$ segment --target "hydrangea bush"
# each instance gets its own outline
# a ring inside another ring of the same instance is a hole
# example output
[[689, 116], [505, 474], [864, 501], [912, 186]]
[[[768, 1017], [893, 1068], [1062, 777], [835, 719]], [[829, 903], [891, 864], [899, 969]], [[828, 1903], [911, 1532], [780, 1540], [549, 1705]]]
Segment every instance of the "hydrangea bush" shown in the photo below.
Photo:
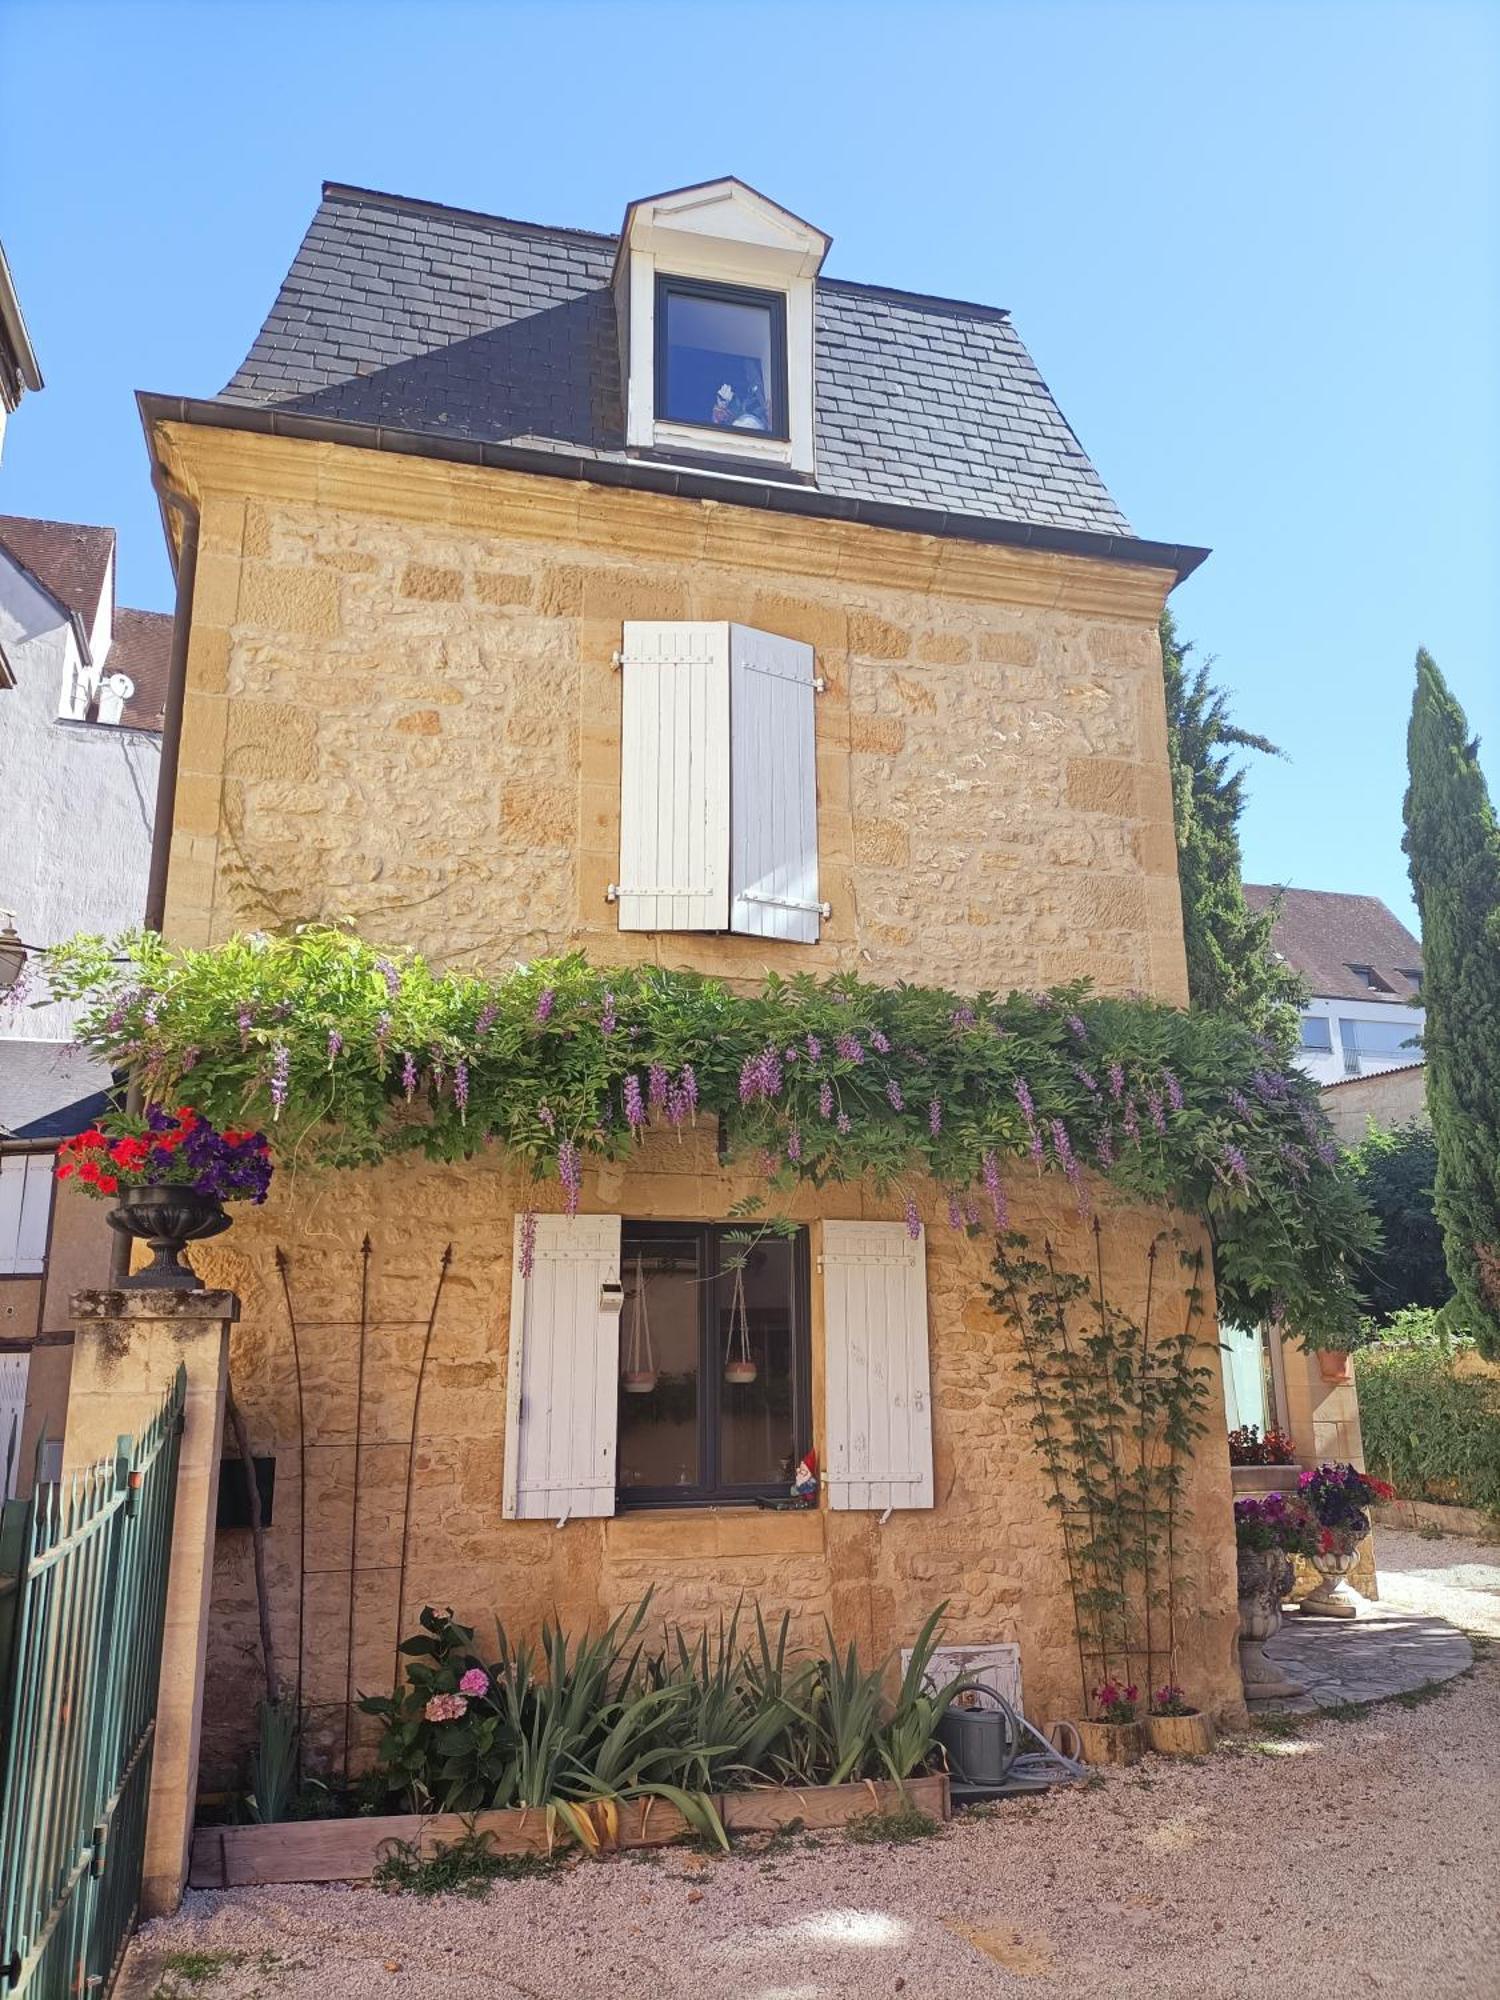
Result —
[[174, 948], [152, 933], [75, 940], [47, 955], [50, 993], [81, 1003], [80, 1040], [165, 1102], [190, 1085], [204, 1115], [227, 1124], [264, 1123], [283, 1160], [361, 1165], [413, 1150], [447, 1160], [502, 1146], [577, 1208], [586, 1160], [626, 1158], [648, 1128], [676, 1130], [712, 1117], [726, 1156], [758, 1164], [770, 1200], [801, 1182], [860, 1181], [897, 1194], [915, 1233], [920, 1183], [936, 1181], [953, 1228], [1006, 1230], [1008, 1186], [1018, 1173], [1058, 1175], [1086, 1216], [1092, 1180], [1205, 1217], [1212, 1231], [1223, 1314], [1245, 1323], [1284, 1318], [1309, 1345], [1348, 1346], [1357, 1310], [1349, 1274], [1373, 1232], [1310, 1083], [1238, 1023], [1141, 999], [1097, 998], [1081, 985], [1040, 993], [962, 995], [929, 986], [874, 986], [851, 975], [770, 977], [752, 994], [693, 973], [651, 966], [598, 968], [576, 954], [519, 967], [496, 978], [435, 970], [416, 954], [380, 951], [339, 926], [307, 925], [284, 935], [246, 934], [204, 951]]

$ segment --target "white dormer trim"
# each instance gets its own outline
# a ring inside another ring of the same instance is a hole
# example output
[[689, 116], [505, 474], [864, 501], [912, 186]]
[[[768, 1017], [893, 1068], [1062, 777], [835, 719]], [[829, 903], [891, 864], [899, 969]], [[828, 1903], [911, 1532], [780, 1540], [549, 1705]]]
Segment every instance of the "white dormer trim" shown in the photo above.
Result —
[[[826, 234], [734, 178], [727, 178], [634, 201], [626, 211], [614, 275], [626, 395], [627, 447], [702, 453], [814, 472], [814, 282], [832, 241]], [[784, 440], [656, 420], [656, 302], [658, 277], [679, 277], [747, 287], [780, 295], [785, 302], [788, 436]]]

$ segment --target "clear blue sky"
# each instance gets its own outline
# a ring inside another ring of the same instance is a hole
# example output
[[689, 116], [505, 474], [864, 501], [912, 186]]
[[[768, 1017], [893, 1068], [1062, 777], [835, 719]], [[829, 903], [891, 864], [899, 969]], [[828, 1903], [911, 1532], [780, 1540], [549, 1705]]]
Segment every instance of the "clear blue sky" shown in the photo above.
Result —
[[0, 510], [118, 525], [123, 602], [167, 608], [171, 589], [131, 393], [139, 388], [204, 395], [219, 388], [251, 342], [328, 177], [520, 217], [614, 229], [628, 197], [732, 171], [832, 231], [831, 273], [1007, 305], [1073, 425], [1139, 532], [1216, 551], [1175, 599], [1182, 628], [1217, 659], [1240, 720], [1284, 745], [1290, 761], [1256, 768], [1245, 842], [1249, 876], [1379, 895], [1412, 919], [1398, 837], [1414, 648], [1429, 645], [1489, 746], [1490, 785], [1500, 795], [1500, 426], [1497, 422], [1500, 5], [1451, 1], [1261, 4], [1049, 0], [1049, 4], [529, 5], [256, 0], [4, 0], [0, 7], [0, 224], [48, 384], [12, 424], [0, 473]]

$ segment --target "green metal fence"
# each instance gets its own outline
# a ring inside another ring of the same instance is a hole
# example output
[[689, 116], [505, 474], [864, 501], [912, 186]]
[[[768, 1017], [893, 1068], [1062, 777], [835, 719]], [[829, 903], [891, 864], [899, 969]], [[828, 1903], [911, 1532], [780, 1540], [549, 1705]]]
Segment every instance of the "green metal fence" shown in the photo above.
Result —
[[6, 1504], [0, 1515], [0, 1996], [5, 2000], [64, 2000], [109, 1992], [138, 1908], [186, 1377], [180, 1368], [170, 1392], [139, 1440], [121, 1437], [116, 1457]]

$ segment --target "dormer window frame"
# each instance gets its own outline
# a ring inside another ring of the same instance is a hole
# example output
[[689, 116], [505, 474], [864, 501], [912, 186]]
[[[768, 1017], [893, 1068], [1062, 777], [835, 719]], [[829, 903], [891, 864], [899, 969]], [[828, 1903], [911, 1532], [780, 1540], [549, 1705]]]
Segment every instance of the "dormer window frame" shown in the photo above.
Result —
[[[787, 292], [778, 288], [734, 283], [657, 268], [653, 317], [654, 367], [654, 410], [656, 425], [697, 432], [715, 443], [767, 442], [791, 447], [790, 393], [787, 332]], [[749, 306], [769, 314], [771, 361], [771, 408], [778, 420], [776, 429], [738, 431], [708, 422], [701, 424], [666, 415], [669, 388], [668, 301], [673, 296]]]
[[[811, 478], [815, 472], [814, 403], [815, 282], [831, 241], [826, 234], [739, 181], [728, 178], [631, 202], [621, 232], [613, 282], [620, 335], [627, 450], [720, 463], [727, 474], [772, 466]], [[660, 280], [679, 281], [685, 289], [723, 287], [727, 292], [780, 300], [785, 374], [781, 435], [666, 418], [658, 388], [660, 344], [664, 334]]]

